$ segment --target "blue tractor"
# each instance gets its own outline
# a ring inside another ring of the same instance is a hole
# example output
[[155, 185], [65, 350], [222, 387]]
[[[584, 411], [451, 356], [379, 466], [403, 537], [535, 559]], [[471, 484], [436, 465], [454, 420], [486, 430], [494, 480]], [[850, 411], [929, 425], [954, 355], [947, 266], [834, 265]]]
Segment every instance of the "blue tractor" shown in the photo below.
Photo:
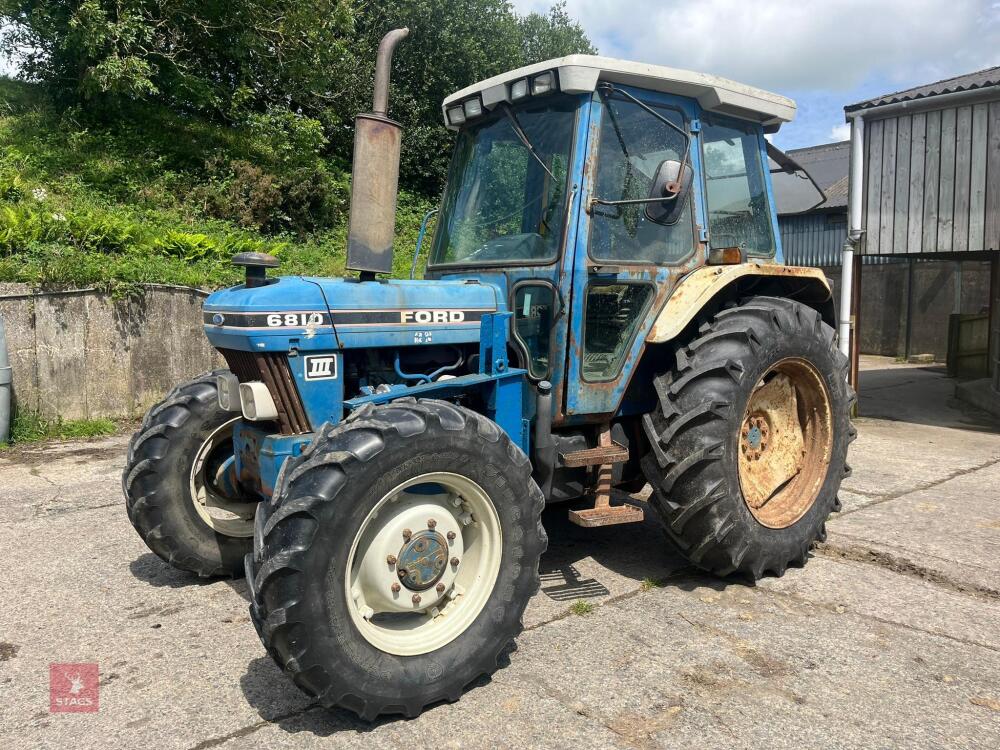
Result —
[[[204, 306], [204, 331], [229, 366], [179, 386], [149, 411], [131, 443], [123, 480], [129, 518], [151, 550], [174, 566], [204, 576], [247, 574], [253, 623], [268, 652], [300, 688], [327, 706], [341, 706], [369, 719], [385, 713], [417, 714], [434, 702], [457, 700], [469, 684], [499, 668], [520, 630], [523, 610], [539, 586], [538, 565], [547, 541], [540, 519], [544, 505], [566, 502], [571, 521], [585, 527], [639, 522], [650, 509], [662, 521], [669, 541], [695, 564], [716, 574], [758, 577], [804, 563], [837, 501], [852, 432], [846, 359], [836, 346], [831, 288], [820, 270], [783, 265], [773, 193], [781, 181], [805, 184], [791, 162], [764, 138], [795, 114], [792, 100], [710, 75], [577, 54], [521, 68], [465, 88], [443, 101], [443, 117], [457, 141], [422, 280], [390, 280], [401, 127], [387, 116], [388, 62], [405, 29], [389, 33], [380, 46], [373, 112], [357, 117], [347, 267], [358, 275], [342, 279], [267, 276], [275, 259], [250, 253], [234, 259], [247, 270], [245, 284], [211, 294]], [[611, 491], [637, 492], [649, 483], [648, 504]]]

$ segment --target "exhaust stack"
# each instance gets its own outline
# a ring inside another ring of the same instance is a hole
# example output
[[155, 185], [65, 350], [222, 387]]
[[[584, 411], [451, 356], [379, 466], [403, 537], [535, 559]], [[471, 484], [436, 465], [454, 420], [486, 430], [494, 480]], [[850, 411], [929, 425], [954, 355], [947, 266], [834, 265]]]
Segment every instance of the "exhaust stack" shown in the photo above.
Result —
[[346, 268], [360, 272], [362, 281], [373, 279], [376, 273], [391, 273], [402, 130], [400, 124], [387, 117], [391, 57], [397, 44], [410, 33], [407, 27], [388, 32], [382, 39], [378, 49], [375, 76], [375, 87], [372, 112], [359, 114], [356, 118]]

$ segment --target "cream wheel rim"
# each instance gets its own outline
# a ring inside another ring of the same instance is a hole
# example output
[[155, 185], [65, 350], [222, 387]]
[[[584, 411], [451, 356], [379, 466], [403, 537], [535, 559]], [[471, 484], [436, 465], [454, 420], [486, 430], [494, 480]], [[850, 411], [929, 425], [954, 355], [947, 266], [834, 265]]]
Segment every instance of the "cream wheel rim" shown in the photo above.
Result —
[[225, 536], [244, 538], [252, 537], [254, 532], [254, 518], [258, 502], [242, 502], [225, 495], [218, 486], [216, 476], [210, 476], [219, 456], [232, 452], [233, 428], [239, 417], [224, 424], [211, 433], [198, 450], [190, 473], [190, 497], [198, 516], [214, 531]]
[[343, 581], [351, 620], [368, 643], [387, 653], [400, 656], [413, 656], [434, 651], [453, 641], [473, 624], [485, 606], [496, 585], [502, 558], [502, 536], [498, 513], [487, 493], [473, 480], [451, 472], [435, 472], [414, 477], [391, 490], [375, 506], [361, 525], [351, 546]]

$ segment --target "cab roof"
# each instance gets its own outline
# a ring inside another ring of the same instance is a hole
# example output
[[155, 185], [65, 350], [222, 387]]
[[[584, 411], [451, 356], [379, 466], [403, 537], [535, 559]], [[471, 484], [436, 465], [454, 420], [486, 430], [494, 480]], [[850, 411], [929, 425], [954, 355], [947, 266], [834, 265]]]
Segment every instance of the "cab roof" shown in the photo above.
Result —
[[697, 99], [703, 109], [760, 123], [774, 133], [781, 124], [793, 120], [796, 109], [794, 101], [786, 97], [712, 75], [667, 67], [597, 56], [571, 55], [519, 68], [471, 85], [447, 97], [442, 104], [446, 125], [454, 130], [458, 128], [449, 124], [446, 113], [447, 108], [476, 94], [480, 95], [487, 110], [495, 108], [499, 103], [510, 100], [510, 84], [514, 81], [550, 70], [557, 70], [559, 91], [573, 94], [594, 92], [599, 82], [609, 82]]

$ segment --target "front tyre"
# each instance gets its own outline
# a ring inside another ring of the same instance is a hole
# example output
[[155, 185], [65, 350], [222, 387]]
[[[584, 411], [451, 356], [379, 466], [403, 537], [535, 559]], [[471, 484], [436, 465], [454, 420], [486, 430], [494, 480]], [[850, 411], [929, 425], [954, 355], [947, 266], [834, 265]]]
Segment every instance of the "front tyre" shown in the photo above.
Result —
[[402, 399], [391, 404], [361, 409], [341, 425], [324, 427], [301, 457], [290, 459], [283, 468], [273, 500], [258, 507], [254, 554], [247, 558], [252, 618], [267, 651], [300, 688], [327, 707], [343, 707], [369, 720], [383, 713], [415, 716], [434, 702], [457, 700], [471, 682], [498, 669], [522, 628], [521, 617], [530, 596], [539, 588], [538, 563], [547, 541], [539, 519], [544, 502], [527, 458], [495, 423], [476, 413], [443, 401]]
[[219, 407], [216, 380], [221, 370], [207, 373], [177, 387], [160, 403], [150, 409], [130, 443], [123, 481], [127, 513], [132, 524], [149, 548], [171, 566], [203, 576], [241, 576], [244, 570], [243, 558], [252, 548], [253, 520], [258, 499], [239, 492], [234, 481], [232, 431], [237, 418]]
[[846, 381], [847, 361], [835, 345], [833, 331], [815, 310], [793, 300], [756, 296], [722, 310], [701, 326], [694, 341], [678, 351], [676, 369], [654, 380], [661, 406], [642, 418], [651, 449], [643, 461], [643, 470], [654, 489], [652, 503], [666, 525], [667, 533], [693, 563], [720, 576], [739, 572], [756, 579], [768, 571], [781, 576], [789, 565], [803, 564], [814, 541], [825, 539], [825, 520], [840, 505], [837, 496], [842, 478], [848, 473], [845, 454], [855, 434], [849, 415], [855, 396]]

